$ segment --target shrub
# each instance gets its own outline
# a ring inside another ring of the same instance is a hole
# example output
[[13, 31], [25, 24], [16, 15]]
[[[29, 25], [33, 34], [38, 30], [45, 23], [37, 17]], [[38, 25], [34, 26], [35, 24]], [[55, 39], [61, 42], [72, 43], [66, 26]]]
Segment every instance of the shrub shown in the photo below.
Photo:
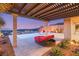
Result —
[[73, 52], [75, 56], [79, 56], [79, 49], [77, 47]]
[[72, 42], [76, 44], [77, 43], [76, 40], [72, 40]]
[[43, 46], [50, 46], [48, 47], [53, 46], [56, 45], [54, 44], [56, 43], [50, 40], [46, 40], [48, 41], [43, 41], [40, 43], [39, 44]]
[[72, 40], [73, 43], [79, 45], [79, 40]]
[[57, 47], [53, 47], [51, 51], [53, 56], [63, 56], [64, 55], [59, 47], [55, 46]]
[[66, 39], [64, 40], [59, 44], [57, 45], [61, 48], [67, 48], [69, 44], [69, 40]]
[[47, 46], [47, 41], [42, 41], [40, 44], [43, 46]]
[[79, 40], [76, 41], [75, 39], [77, 45], [78, 43], [79, 45]]
[[47, 41], [42, 41], [44, 42], [40, 43], [40, 45], [45, 46], [52, 46], [53, 44], [53, 42]]

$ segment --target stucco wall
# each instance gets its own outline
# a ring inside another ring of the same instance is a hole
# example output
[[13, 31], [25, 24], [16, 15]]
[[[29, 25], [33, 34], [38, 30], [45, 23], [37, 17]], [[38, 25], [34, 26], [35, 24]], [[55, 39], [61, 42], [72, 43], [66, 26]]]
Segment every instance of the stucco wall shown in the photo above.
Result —
[[77, 17], [71, 17], [71, 29], [72, 39], [79, 40], [79, 33], [77, 32], [76, 31], [75, 25], [78, 24], [79, 24], [79, 16], [75, 16]]
[[64, 35], [65, 39], [69, 39], [74, 40], [72, 39], [79, 40], [79, 33], [76, 33], [75, 25], [79, 23], [79, 16], [77, 16], [75, 17], [65, 18], [64, 21]]

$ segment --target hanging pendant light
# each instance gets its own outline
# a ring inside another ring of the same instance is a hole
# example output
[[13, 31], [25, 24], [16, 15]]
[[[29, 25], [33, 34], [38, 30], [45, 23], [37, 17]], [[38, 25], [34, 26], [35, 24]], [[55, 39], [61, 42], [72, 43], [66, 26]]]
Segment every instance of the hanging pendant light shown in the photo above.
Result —
[[12, 3], [0, 3], [0, 13], [6, 12], [11, 9], [13, 8], [14, 4]]

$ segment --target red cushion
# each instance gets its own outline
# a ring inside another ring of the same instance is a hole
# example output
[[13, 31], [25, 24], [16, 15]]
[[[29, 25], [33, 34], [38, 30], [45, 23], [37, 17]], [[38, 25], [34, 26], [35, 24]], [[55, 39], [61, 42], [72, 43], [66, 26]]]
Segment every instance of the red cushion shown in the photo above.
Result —
[[46, 38], [45, 36], [36, 36], [35, 39], [37, 42], [41, 42], [47, 39]]
[[38, 36], [34, 37], [35, 40], [40, 43], [43, 41], [50, 40], [48, 39], [54, 38], [54, 35], [51, 35], [47, 36]]
[[54, 35], [48, 35], [47, 37], [48, 41], [49, 39], [54, 38]]

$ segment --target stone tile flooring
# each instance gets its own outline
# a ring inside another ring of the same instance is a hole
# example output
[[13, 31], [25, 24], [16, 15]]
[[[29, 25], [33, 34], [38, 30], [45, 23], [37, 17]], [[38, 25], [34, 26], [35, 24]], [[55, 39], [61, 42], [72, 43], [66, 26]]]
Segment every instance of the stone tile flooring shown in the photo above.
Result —
[[[39, 36], [44, 35], [46, 34], [43, 33], [34, 33], [30, 34], [27, 34], [17, 35], [17, 41], [18, 47], [16, 48], [14, 48], [15, 54], [17, 56], [39, 56], [43, 55], [46, 51], [50, 50], [50, 47], [43, 47], [39, 45], [36, 43], [35, 44], [34, 37], [37, 36], [41, 35]], [[63, 33], [49, 33], [50, 35], [53, 34], [55, 35], [55, 38], [53, 38], [57, 41], [59, 41], [63, 39], [64, 37]], [[12, 39], [13, 41], [12, 37], [13, 36], [9, 36], [12, 44], [13, 44]]]

